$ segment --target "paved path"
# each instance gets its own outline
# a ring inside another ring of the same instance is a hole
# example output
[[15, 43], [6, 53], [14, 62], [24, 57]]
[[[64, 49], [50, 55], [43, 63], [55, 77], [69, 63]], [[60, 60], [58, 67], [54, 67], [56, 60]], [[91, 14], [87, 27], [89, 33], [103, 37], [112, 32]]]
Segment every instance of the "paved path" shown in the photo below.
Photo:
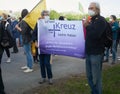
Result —
[[[5, 86], [5, 91], [6, 89], [7, 94], [24, 94], [22, 93], [32, 88], [39, 86], [38, 81], [39, 83], [40, 77], [40, 75], [39, 64], [35, 64], [34, 67], [34, 72], [30, 73], [23, 73], [23, 70], [19, 69], [26, 64], [26, 59], [22, 48], [19, 48], [19, 53], [15, 54], [11, 54], [11, 56], [12, 62], [8, 64], [9, 63], [5, 63], [6, 59], [7, 60], [5, 52], [2, 60], [2, 68], [3, 78]], [[62, 78], [68, 76], [72, 74], [77, 74], [84, 73], [85, 71], [85, 65], [84, 60], [76, 58], [69, 57], [63, 56], [54, 56], [53, 58], [53, 62], [52, 66], [54, 79], [57, 79]]]

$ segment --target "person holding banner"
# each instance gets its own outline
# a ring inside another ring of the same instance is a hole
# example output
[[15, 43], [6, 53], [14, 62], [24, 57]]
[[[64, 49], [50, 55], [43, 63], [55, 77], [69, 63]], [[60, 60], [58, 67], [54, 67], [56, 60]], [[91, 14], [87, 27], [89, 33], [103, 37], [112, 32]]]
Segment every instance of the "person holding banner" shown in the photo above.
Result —
[[102, 66], [104, 51], [104, 37], [106, 25], [106, 21], [104, 17], [100, 16], [100, 7], [99, 3], [95, 2], [91, 2], [88, 9], [88, 13], [91, 17], [91, 21], [86, 20], [84, 23], [84, 25], [86, 28], [86, 40], [85, 44], [86, 56], [86, 72], [88, 80], [88, 82], [90, 86], [91, 90], [91, 94], [102, 94]]
[[[39, 83], [42, 84], [46, 81], [46, 74], [48, 76], [48, 80], [50, 85], [54, 84], [53, 83], [52, 78], [53, 78], [51, 65], [50, 62], [51, 55], [49, 54], [41, 54], [39, 53], [40, 64], [41, 74], [42, 79], [41, 80]], [[38, 26], [37, 25], [39, 24], [36, 24], [35, 28], [33, 32], [33, 40], [34, 40], [37, 47], [39, 46], [38, 43], [39, 45], [38, 41], [38, 37], [36, 36], [38, 36], [38, 32], [41, 32], [39, 31], [38, 30]], [[41, 16], [40, 20], [44, 21], [49, 20], [49, 11], [45, 10], [41, 12]], [[38, 49], [40, 53], [40, 48], [38, 48]]]

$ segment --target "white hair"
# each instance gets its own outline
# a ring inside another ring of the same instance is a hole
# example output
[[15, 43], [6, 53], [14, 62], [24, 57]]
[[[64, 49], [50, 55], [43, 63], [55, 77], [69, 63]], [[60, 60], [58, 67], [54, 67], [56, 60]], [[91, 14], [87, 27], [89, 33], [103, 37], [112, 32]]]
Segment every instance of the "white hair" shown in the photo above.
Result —
[[44, 16], [44, 13], [48, 13], [49, 15], [49, 11], [48, 10], [44, 10], [41, 12], [41, 16]]
[[91, 3], [95, 4], [96, 8], [98, 8], [100, 11], [100, 4], [97, 2], [91, 2]]
[[98, 10], [99, 15], [100, 13], [100, 4], [97, 2], [91, 2], [91, 4], [95, 4], [95, 5]]

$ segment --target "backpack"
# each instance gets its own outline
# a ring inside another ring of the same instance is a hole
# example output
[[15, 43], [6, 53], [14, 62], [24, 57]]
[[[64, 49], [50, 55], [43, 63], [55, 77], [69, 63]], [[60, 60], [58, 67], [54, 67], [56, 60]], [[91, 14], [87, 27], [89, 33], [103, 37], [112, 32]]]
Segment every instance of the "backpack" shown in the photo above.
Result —
[[105, 47], [110, 48], [112, 46], [112, 42], [113, 38], [112, 39], [113, 35], [112, 32], [112, 28], [110, 24], [106, 21], [106, 25], [105, 34], [104, 43]]
[[9, 48], [13, 47], [15, 43], [14, 39], [10, 30], [10, 26], [8, 22], [6, 21], [7, 22], [3, 21], [5, 22], [1, 22], [1, 26], [2, 30], [1, 28], [2, 35], [1, 38], [2, 36], [0, 43], [3, 48]]

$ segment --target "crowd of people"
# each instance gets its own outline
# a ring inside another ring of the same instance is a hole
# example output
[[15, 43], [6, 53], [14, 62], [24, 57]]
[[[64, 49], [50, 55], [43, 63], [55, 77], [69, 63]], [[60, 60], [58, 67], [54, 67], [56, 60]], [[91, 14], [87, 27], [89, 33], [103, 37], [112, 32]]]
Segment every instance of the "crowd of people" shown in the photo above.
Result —
[[[106, 47], [105, 55], [105, 59], [104, 62], [109, 62], [109, 52], [111, 51], [112, 56], [112, 60], [111, 64], [115, 64], [117, 61], [117, 48], [119, 43], [120, 37], [120, 32], [119, 27], [120, 29], [119, 25], [119, 21], [118, 23], [117, 19], [115, 15], [111, 15], [109, 21], [109, 23], [112, 28], [112, 35], [113, 37], [112, 38], [113, 42], [112, 40], [112, 45], [108, 47]], [[110, 51], [110, 49], [111, 49], [111, 50]]]
[[[49, 84], [53, 84], [52, 79], [52, 72], [50, 60], [51, 56], [50, 54], [40, 54], [38, 55], [37, 37], [37, 23], [34, 30], [32, 30], [30, 26], [23, 20], [22, 19], [29, 13], [27, 9], [23, 9], [21, 13], [21, 18], [19, 18], [19, 22], [15, 17], [11, 16], [11, 17], [8, 15], [3, 13], [0, 20], [0, 42], [3, 41], [4, 34], [5, 36], [6, 34], [8, 38], [7, 39], [4, 44], [7, 44], [6, 43], [6, 41], [10, 42], [9, 39], [10, 35], [9, 37], [10, 34], [12, 38], [14, 43], [13, 44], [12, 49], [13, 47], [13, 52], [11, 53], [18, 53], [19, 51], [18, 47], [22, 47], [24, 48], [24, 52], [26, 56], [27, 63], [22, 67], [20, 68], [26, 73], [33, 72], [33, 63], [38, 63], [40, 61], [41, 76], [42, 78], [39, 83], [41, 84], [45, 82], [47, 80], [46, 77], [48, 77]], [[10, 48], [12, 48], [7, 45], [7, 46], [4, 45], [4, 46], [0, 44], [0, 65], [1, 63], [2, 57], [4, 50], [5, 50], [8, 57], [7, 63], [9, 63], [11, 62], [10, 53]], [[4, 90], [3, 79], [2, 81], [1, 66], [0, 69], [0, 94], [5, 94]], [[43, 11], [40, 16], [41, 16], [41, 19], [49, 19], [49, 11]], [[5, 32], [9, 33], [9, 35], [8, 36]]]
[[[105, 31], [105, 30], [107, 26], [106, 19], [100, 15], [100, 7], [99, 3], [95, 2], [91, 2], [88, 9], [88, 13], [90, 17], [89, 19], [84, 20], [84, 26], [86, 30], [85, 53], [86, 51], [86, 73], [88, 80], [89, 85], [91, 89], [91, 94], [102, 94], [102, 65], [103, 61], [106, 62], [110, 61], [109, 60], [109, 52], [113, 53], [112, 54], [112, 60], [111, 64], [113, 64], [117, 63], [117, 45], [118, 47], [120, 37], [119, 24], [115, 15], [111, 15], [109, 21], [112, 31], [112, 43], [109, 47], [105, 47], [104, 41], [105, 39], [104, 37], [106, 36]], [[23, 20], [22, 19], [29, 13], [27, 9], [23, 9], [21, 13], [21, 16], [18, 21], [15, 17], [16, 16], [10, 16], [6, 14], [2, 13], [4, 14], [0, 17], [0, 42], [3, 40], [3, 36], [5, 31], [8, 30], [11, 35], [12, 35], [14, 42], [13, 48], [13, 52], [11, 53], [18, 53], [19, 51], [18, 47], [23, 47], [26, 57], [27, 63], [22, 67], [20, 68], [26, 73], [35, 71], [33, 69], [33, 64], [34, 62], [38, 62], [40, 63], [41, 75], [41, 79], [39, 83], [42, 84], [45, 82], [46, 82], [47, 78], [50, 85], [53, 84], [52, 77], [53, 79], [52, 69], [50, 61], [51, 59], [51, 55], [49, 54], [42, 54], [38, 53], [40, 49], [38, 47], [38, 40], [37, 36], [38, 32], [37, 22], [33, 31], [30, 26]], [[7, 63], [11, 62], [10, 53], [9, 49], [12, 47], [3, 47], [0, 43], [0, 65], [2, 65], [1, 64], [2, 56], [5, 49], [8, 58]], [[42, 10], [39, 20], [48, 20], [50, 19], [49, 15], [49, 11], [45, 10], [43, 12]], [[0, 66], [0, 94], [5, 94], [4, 90], [4, 86], [2, 78], [1, 67], [2, 66]], [[63, 16], [61, 16], [60, 15], [59, 20], [65, 20], [67, 19]], [[39, 56], [39, 60], [38, 58]]]

